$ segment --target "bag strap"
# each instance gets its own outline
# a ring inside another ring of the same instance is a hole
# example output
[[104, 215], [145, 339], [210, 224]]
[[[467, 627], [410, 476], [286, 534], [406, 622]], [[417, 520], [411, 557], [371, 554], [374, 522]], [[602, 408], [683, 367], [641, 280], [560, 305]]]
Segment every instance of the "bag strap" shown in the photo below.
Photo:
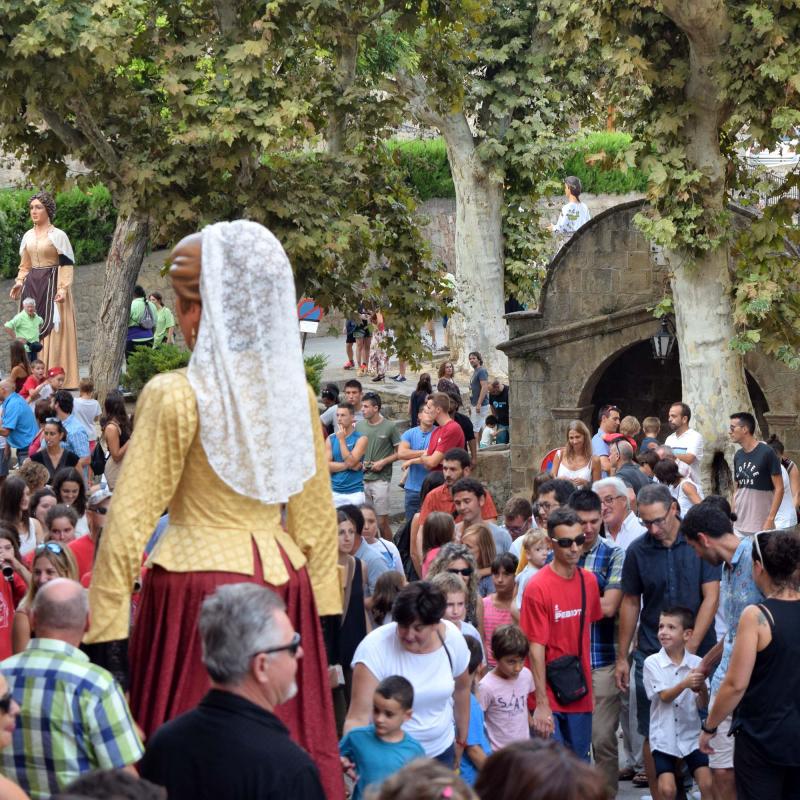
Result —
[[762, 612], [767, 620], [771, 630], [771, 632], [774, 636], [775, 628], [775, 623], [774, 618], [771, 612], [767, 606], [763, 604], [758, 604], [757, 606]]
[[440, 632], [437, 624], [437, 634], [439, 638], [448, 660], [450, 667], [450, 671], [455, 679], [455, 676], [453, 670], [453, 664], [451, 656], [447, 647], [445, 641]]
[[580, 629], [579, 639], [578, 658], [580, 662], [582, 662], [583, 640], [583, 635], [585, 622], [586, 600], [586, 592], [582, 569], [577, 566], [581, 587], [581, 606]]

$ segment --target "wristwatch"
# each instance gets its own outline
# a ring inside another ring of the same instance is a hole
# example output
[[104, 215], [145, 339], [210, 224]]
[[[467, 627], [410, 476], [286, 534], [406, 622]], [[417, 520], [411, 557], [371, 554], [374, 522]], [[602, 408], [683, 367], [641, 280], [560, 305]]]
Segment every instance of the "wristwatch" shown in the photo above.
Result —
[[718, 727], [710, 728], [706, 726], [705, 722], [701, 722], [701, 730], [708, 734], [713, 735], [717, 733]]

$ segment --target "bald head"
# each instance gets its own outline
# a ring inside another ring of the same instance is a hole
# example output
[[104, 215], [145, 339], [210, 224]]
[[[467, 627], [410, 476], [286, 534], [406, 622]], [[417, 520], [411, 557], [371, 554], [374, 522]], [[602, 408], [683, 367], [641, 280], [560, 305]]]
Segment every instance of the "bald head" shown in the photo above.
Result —
[[15, 391], [15, 382], [9, 379], [4, 379], [0, 381], [0, 395], [4, 398]]
[[33, 619], [32, 626], [38, 637], [60, 639], [72, 643], [76, 638], [79, 643], [87, 627], [88, 619], [88, 593], [77, 581], [62, 578], [51, 580], [40, 588], [34, 600], [32, 609]]

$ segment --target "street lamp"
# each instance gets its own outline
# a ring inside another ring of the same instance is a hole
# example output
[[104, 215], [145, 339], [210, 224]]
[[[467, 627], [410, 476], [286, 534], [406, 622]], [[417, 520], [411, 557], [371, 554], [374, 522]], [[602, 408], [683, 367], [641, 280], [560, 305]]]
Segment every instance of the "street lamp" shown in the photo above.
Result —
[[651, 337], [651, 343], [654, 357], [664, 363], [669, 357], [675, 344], [676, 338], [671, 325], [666, 317], [662, 317], [659, 331]]

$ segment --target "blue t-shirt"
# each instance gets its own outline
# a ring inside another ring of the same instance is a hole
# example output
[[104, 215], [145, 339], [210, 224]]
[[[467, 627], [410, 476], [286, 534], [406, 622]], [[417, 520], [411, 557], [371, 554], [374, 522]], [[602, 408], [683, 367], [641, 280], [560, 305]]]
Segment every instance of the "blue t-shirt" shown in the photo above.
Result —
[[[420, 427], [414, 427], [404, 432], [401, 436], [401, 441], [406, 441], [412, 450], [427, 450], [433, 428], [426, 433], [422, 431]], [[429, 471], [421, 464], [414, 464], [408, 469], [405, 484], [405, 491], [420, 492], [424, 480]]]
[[[364, 491], [363, 476], [363, 470], [348, 469], [340, 472], [331, 473], [331, 483], [333, 491], [339, 494], [350, 494]], [[335, 434], [331, 434], [331, 448], [333, 460], [340, 463], [344, 462], [338, 438]], [[356, 443], [363, 435], [355, 431], [345, 438], [348, 450], [352, 451]]]
[[18, 449], [29, 447], [39, 430], [33, 411], [26, 401], [16, 392], [12, 392], [4, 401], [2, 407], [2, 427], [9, 430], [7, 442], [11, 448]]
[[[487, 755], [492, 755], [491, 747], [485, 730], [483, 709], [475, 696], [470, 694], [470, 719], [466, 742], [468, 746], [480, 746]], [[460, 777], [472, 787], [478, 775], [478, 770], [465, 751], [461, 759]]]
[[[478, 401], [480, 394], [482, 381], [488, 382], [489, 378], [487, 369], [482, 366], [478, 366], [473, 373], [470, 382], [470, 400], [471, 406], [475, 407]], [[488, 390], [481, 404], [481, 408], [489, 405], [489, 396]]]
[[426, 757], [424, 750], [417, 740], [405, 733], [401, 742], [391, 743], [385, 742], [378, 737], [373, 724], [353, 729], [344, 736], [339, 745], [341, 755], [351, 760], [355, 765], [358, 778], [352, 798], [356, 800], [363, 798], [365, 790], [373, 784], [379, 784], [414, 759]]

